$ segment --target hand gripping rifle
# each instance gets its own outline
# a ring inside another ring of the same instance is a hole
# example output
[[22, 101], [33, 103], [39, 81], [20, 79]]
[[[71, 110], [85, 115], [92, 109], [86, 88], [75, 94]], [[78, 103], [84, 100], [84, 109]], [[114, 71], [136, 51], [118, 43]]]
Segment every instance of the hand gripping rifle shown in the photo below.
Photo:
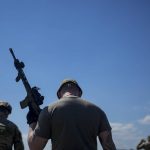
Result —
[[27, 79], [23, 70], [24, 66], [25, 67], [24, 63], [19, 61], [20, 60], [16, 58], [12, 49], [13, 48], [9, 48], [11, 54], [12, 54], [14, 61], [14, 65], [16, 69], [18, 72], [18, 76], [16, 78], [16, 82], [20, 81], [21, 79], [26, 90], [27, 94], [26, 98], [20, 102], [20, 105], [22, 109], [26, 108], [28, 106], [30, 111], [31, 110], [34, 111], [35, 114], [38, 115], [39, 115], [39, 114], [41, 110], [39, 106], [39, 105], [43, 104], [44, 96], [40, 96], [42, 95], [38, 92], [39, 88], [37, 87], [32, 87], [32, 89]]

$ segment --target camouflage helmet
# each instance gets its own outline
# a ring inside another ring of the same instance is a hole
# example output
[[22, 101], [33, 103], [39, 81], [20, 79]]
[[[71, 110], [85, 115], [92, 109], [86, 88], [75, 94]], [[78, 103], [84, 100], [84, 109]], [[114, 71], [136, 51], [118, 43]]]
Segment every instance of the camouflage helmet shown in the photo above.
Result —
[[7, 109], [9, 113], [10, 114], [12, 110], [12, 108], [10, 104], [8, 102], [0, 101], [0, 107], [3, 107]]
[[64, 85], [68, 83], [72, 83], [79, 89], [80, 95], [81, 97], [82, 93], [82, 90], [78, 84], [76, 80], [68, 79], [64, 79], [61, 84], [57, 92], [57, 95], [59, 99], [61, 98], [60, 93], [61, 90]]

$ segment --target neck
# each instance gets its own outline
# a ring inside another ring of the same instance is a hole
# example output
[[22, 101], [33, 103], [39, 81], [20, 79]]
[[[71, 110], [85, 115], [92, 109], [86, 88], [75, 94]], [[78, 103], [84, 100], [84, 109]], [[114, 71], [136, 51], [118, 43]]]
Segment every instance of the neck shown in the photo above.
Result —
[[8, 115], [1, 113], [0, 114], [0, 118], [1, 120], [6, 119], [7, 119]]
[[63, 94], [63, 97], [68, 97], [66, 96], [75, 95], [69, 92], [67, 92]]

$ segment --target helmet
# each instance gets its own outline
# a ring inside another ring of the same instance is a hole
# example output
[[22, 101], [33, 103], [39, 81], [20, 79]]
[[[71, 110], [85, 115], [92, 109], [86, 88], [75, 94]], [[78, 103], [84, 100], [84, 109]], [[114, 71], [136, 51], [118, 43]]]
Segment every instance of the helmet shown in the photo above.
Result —
[[9, 113], [10, 114], [12, 110], [12, 108], [10, 104], [8, 102], [0, 101], [0, 107], [3, 107], [7, 109]]
[[75, 86], [79, 89], [80, 95], [81, 96], [82, 95], [82, 91], [76, 80], [68, 79], [64, 79], [61, 84], [57, 92], [57, 94], [58, 98], [62, 97], [60, 96], [60, 92], [63, 86], [68, 83], [73, 83], [75, 85], [77, 85]]

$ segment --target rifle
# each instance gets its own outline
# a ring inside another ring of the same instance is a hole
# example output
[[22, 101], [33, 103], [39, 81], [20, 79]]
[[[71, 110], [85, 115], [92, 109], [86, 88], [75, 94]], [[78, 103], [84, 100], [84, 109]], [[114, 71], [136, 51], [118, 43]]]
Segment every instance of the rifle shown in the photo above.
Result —
[[27, 95], [25, 99], [21, 101], [20, 100], [20, 105], [22, 109], [26, 108], [28, 106], [30, 111], [31, 110], [33, 111], [37, 114], [35, 115], [39, 115], [39, 114], [41, 110], [39, 106], [39, 105], [43, 104], [44, 96], [40, 96], [42, 95], [38, 92], [39, 88], [35, 86], [36, 87], [31, 87], [29, 83], [23, 70], [24, 66], [25, 67], [24, 63], [19, 61], [20, 60], [16, 58], [14, 53], [12, 49], [13, 48], [9, 48], [10, 52], [13, 57], [14, 61], [14, 65], [15, 67], [18, 72], [18, 74], [16, 78], [16, 82], [20, 81], [21, 79], [22, 81], [24, 86], [27, 93]]

